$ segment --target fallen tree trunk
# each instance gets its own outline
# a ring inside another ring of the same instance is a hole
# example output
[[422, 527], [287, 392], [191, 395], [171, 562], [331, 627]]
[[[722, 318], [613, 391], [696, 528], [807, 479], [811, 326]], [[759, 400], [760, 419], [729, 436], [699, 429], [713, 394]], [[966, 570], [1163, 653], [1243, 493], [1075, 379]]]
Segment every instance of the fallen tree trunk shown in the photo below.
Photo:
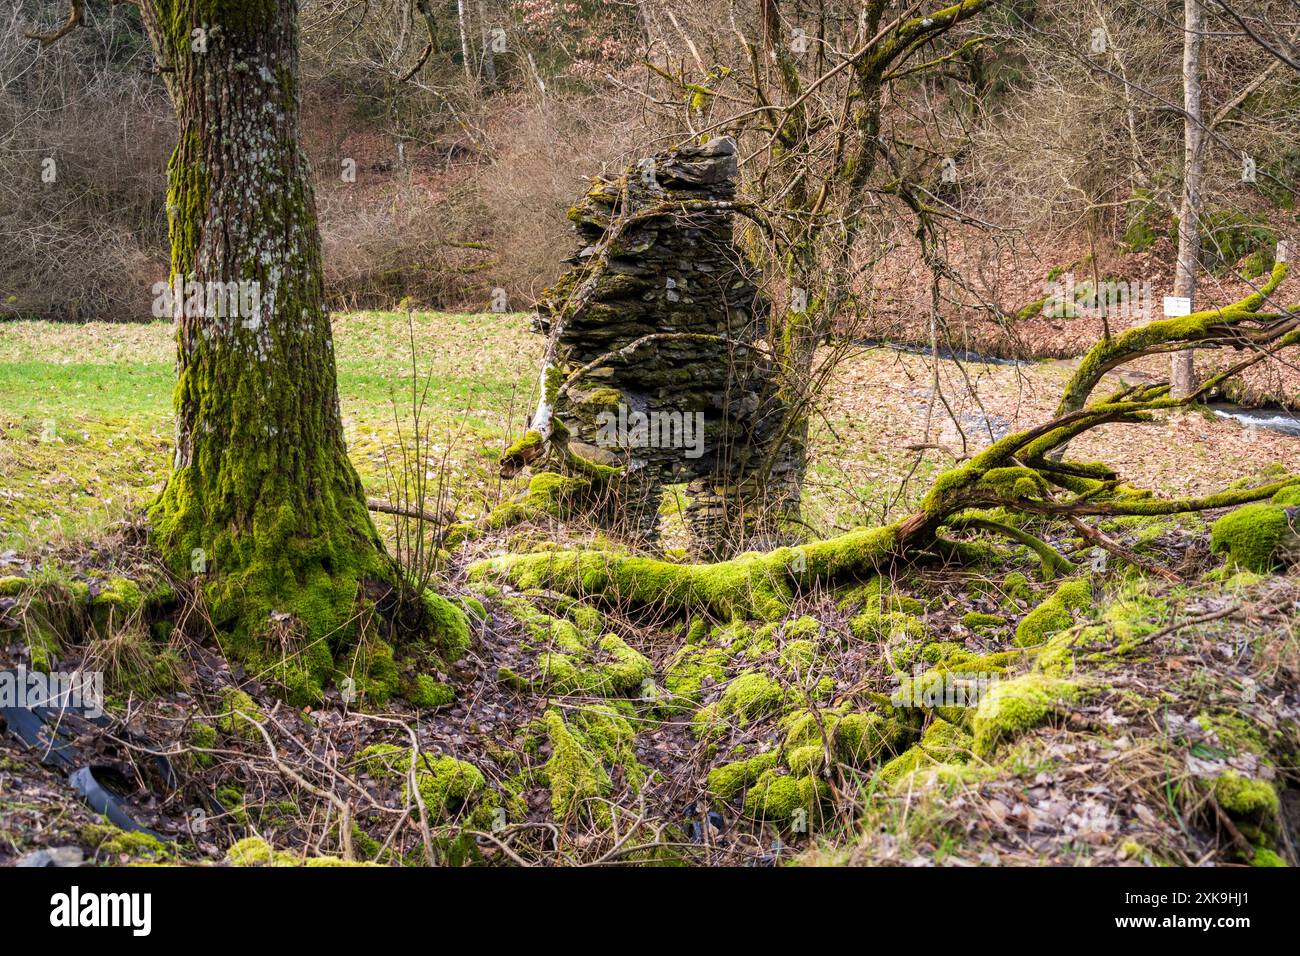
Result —
[[[521, 589], [539, 588], [631, 608], [650, 607], [677, 614], [705, 613], [722, 620], [737, 618], [773, 620], [787, 613], [797, 593], [815, 585], [865, 579], [883, 571], [896, 562], [924, 554], [936, 545], [945, 516], [922, 510], [895, 524], [852, 531], [835, 538], [709, 564], [678, 564], [658, 559], [594, 550], [578, 550], [509, 555], [477, 562], [470, 569], [471, 578], [504, 580]], [[1289, 477], [1257, 488], [1189, 499], [1123, 498], [1104, 501], [1056, 503], [1025, 496], [980, 495], [981, 503], [1047, 515], [1156, 516], [1225, 508], [1263, 500], [1300, 481], [1300, 476]]]
[[[1186, 345], [1194, 343], [1203, 348], [1231, 347], [1261, 349], [1269, 346], [1280, 347], [1300, 340], [1294, 333], [1300, 323], [1300, 306], [1269, 312], [1259, 311], [1288, 274], [1289, 264], [1278, 261], [1267, 281], [1259, 290], [1224, 308], [1199, 311], [1187, 316], [1160, 320], [1134, 327], [1112, 339], [1099, 341], [1085, 356], [1064, 390], [1057, 412], [1058, 417], [1084, 407], [1092, 393], [1107, 373], [1139, 357], [1181, 351]], [[1204, 387], [1193, 390], [1194, 394], [1203, 394]]]
[[1048, 516], [1157, 516], [1224, 508], [1262, 500], [1300, 481], [1300, 476], [1290, 476], [1254, 489], [1233, 490], [1196, 498], [1164, 499], [1123, 486], [1105, 465], [1048, 461], [1044, 456], [1083, 432], [1106, 422], [1143, 422], [1153, 410], [1181, 407], [1191, 400], [1165, 398], [1168, 386], [1153, 386], [1130, 400], [1090, 406], [1026, 431], [1007, 436], [961, 466], [939, 475], [920, 510], [900, 522], [876, 528], [855, 530], [831, 539], [710, 564], [679, 564], [651, 558], [582, 550], [504, 556], [475, 563], [470, 569], [471, 577], [502, 579], [522, 589], [541, 588], [633, 607], [654, 607], [676, 613], [704, 612], [722, 619], [737, 617], [773, 619], [785, 614], [798, 591], [816, 584], [866, 578], [895, 563], [929, 551], [939, 541], [938, 532], [950, 524], [956, 529], [986, 520], [970, 516], [971, 510], [999, 508]]

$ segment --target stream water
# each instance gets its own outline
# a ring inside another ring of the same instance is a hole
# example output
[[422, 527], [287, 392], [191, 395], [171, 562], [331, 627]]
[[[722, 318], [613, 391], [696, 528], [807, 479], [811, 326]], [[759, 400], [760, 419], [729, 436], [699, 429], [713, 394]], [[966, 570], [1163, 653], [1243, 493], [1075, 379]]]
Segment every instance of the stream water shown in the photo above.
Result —
[[1293, 436], [1300, 437], [1300, 412], [1293, 412], [1279, 407], [1247, 408], [1235, 404], [1220, 402], [1214, 402], [1207, 405], [1217, 416], [1234, 420], [1246, 427], [1257, 427]]

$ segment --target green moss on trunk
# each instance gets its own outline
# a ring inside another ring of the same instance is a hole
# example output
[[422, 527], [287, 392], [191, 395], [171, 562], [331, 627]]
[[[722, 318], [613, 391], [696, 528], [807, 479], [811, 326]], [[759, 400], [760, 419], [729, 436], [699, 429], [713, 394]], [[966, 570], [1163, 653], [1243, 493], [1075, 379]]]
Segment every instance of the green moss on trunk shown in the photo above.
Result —
[[314, 700], [333, 674], [335, 655], [356, 643], [374, 600], [399, 582], [367, 511], [361, 483], [347, 455], [339, 406], [331, 326], [323, 301], [320, 239], [307, 162], [299, 144], [297, 0], [144, 0], [142, 13], [177, 112], [181, 134], [168, 171], [172, 282], [241, 287], [238, 302], [208, 295], [192, 309], [189, 293], [172, 305], [177, 324], [176, 447], [171, 475], [149, 514], [157, 542], [173, 572], [200, 575], [211, 615], [228, 651], [298, 701]]

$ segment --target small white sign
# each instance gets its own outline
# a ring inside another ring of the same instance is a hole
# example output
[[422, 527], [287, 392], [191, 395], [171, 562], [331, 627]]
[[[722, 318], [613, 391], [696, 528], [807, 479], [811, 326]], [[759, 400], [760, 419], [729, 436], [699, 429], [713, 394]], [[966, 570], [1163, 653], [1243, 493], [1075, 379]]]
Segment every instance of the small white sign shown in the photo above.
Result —
[[1163, 312], [1166, 317], [1181, 317], [1191, 315], [1191, 299], [1187, 297], [1165, 296], [1163, 299]]

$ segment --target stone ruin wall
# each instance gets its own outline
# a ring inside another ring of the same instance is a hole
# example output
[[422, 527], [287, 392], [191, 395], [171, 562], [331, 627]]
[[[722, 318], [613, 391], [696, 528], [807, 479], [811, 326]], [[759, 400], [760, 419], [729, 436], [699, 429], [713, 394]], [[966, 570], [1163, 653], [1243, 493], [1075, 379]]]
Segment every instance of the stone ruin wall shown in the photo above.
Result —
[[[538, 304], [539, 329], [552, 336], [551, 381], [563, 381], [589, 363], [600, 361], [554, 401], [553, 416], [569, 449], [587, 460], [626, 467], [628, 487], [618, 515], [651, 539], [664, 483], [687, 482], [692, 503], [686, 514], [696, 552], [715, 554], [726, 551], [744, 512], [761, 508], [761, 463], [782, 423], [773, 402], [773, 374], [761, 342], [761, 302], [732, 234], [737, 167], [735, 142], [727, 137], [642, 159], [616, 180], [598, 178], [570, 215], [580, 242], [567, 270]], [[628, 347], [648, 335], [656, 338]]]

